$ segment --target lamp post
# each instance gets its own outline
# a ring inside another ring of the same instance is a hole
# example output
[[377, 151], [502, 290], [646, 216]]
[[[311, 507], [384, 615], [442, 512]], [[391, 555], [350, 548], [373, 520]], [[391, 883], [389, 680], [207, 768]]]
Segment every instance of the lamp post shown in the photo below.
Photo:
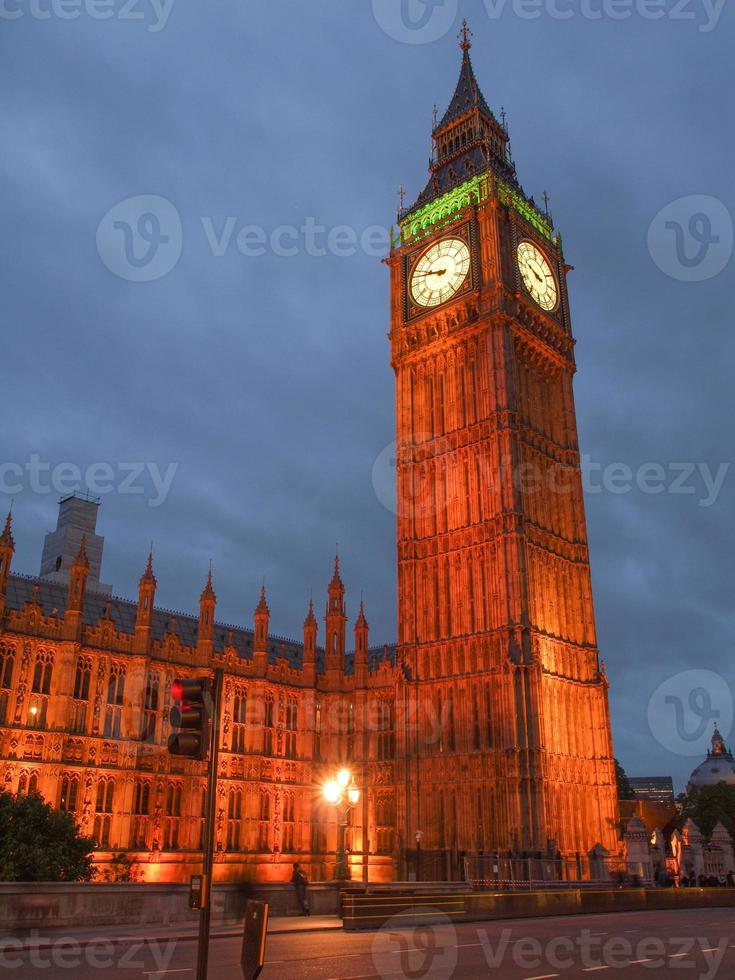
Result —
[[355, 782], [355, 778], [348, 769], [344, 768], [337, 773], [336, 777], [327, 781], [323, 787], [323, 794], [325, 801], [338, 808], [338, 836], [334, 879], [338, 881], [346, 881], [350, 878], [345, 845], [345, 837], [349, 813], [358, 805], [360, 798], [360, 791]]

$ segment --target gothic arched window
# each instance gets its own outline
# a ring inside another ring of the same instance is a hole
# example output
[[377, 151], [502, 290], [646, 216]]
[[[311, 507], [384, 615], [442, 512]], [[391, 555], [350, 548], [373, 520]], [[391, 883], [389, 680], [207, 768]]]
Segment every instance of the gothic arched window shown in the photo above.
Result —
[[170, 783], [167, 790], [166, 811], [169, 816], [178, 817], [181, 815], [181, 808], [182, 788], [180, 783]]
[[75, 679], [74, 698], [78, 700], [88, 701], [89, 697], [90, 686], [92, 670], [92, 662], [90, 658], [86, 657], [80, 657], [77, 663]]
[[8, 645], [0, 644], [0, 688], [11, 689], [15, 654], [15, 649]]
[[76, 774], [71, 774], [65, 773], [62, 779], [59, 807], [61, 811], [72, 813], [76, 811], [77, 807], [79, 786], [79, 776]]
[[228, 815], [227, 838], [227, 849], [230, 851], [236, 851], [240, 849], [241, 843], [241, 823], [242, 801], [242, 790], [238, 787], [231, 787], [228, 796]]
[[147, 676], [146, 683], [141, 740], [147, 742], [153, 742], [155, 739], [156, 721], [160, 698], [160, 674], [156, 672], [150, 672]]
[[123, 664], [117, 663], [113, 663], [111, 666], [108, 684], [108, 694], [107, 701], [109, 705], [122, 706], [124, 702], [125, 668]]
[[51, 687], [51, 681], [53, 665], [54, 661], [51, 653], [47, 651], [40, 651], [37, 655], [34, 670], [32, 686], [32, 692], [39, 694], [49, 694]]
[[150, 780], [138, 780], [135, 785], [135, 792], [134, 813], [137, 815], [146, 815], [149, 813], [150, 791]]
[[115, 784], [113, 777], [103, 777], [98, 781], [96, 803], [96, 812], [111, 814], [113, 811], [113, 805]]

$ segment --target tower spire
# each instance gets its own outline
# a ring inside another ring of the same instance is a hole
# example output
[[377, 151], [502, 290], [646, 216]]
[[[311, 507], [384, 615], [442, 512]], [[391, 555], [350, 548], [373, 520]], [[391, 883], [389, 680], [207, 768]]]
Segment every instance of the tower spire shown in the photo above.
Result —
[[253, 655], [256, 668], [258, 673], [264, 676], [267, 670], [268, 656], [268, 647], [270, 612], [267, 602], [265, 584], [264, 582], [261, 589], [259, 602], [255, 610], [254, 619], [255, 631], [253, 645]]
[[304, 625], [305, 626], [317, 623], [314, 611], [313, 595], [310, 595], [310, 597], [307, 615]]
[[204, 589], [202, 593], [202, 598], [211, 598], [215, 595], [213, 587], [213, 575], [211, 561], [206, 582]]
[[259, 602], [256, 608], [256, 613], [265, 614], [269, 614], [269, 608], [267, 604], [266, 590], [265, 586], [265, 582], [263, 582], [261, 589]]
[[510, 152], [507, 124], [496, 118], [478, 83], [470, 53], [472, 46], [472, 33], [465, 19], [459, 35], [460, 47], [462, 54], [459, 78], [450, 102], [442, 117], [435, 115], [432, 132], [433, 150], [431, 156], [429, 181], [413, 205], [404, 211], [404, 215], [453, 190], [469, 179], [488, 172], [494, 172], [504, 181], [519, 187]]
[[153, 567], [153, 543], [151, 543], [148, 555], [146, 567], [142, 578], [145, 580], [154, 580], [155, 578]]
[[344, 662], [346, 627], [347, 619], [344, 600], [345, 588], [340, 576], [340, 558], [338, 550], [335, 556], [333, 577], [328, 587], [328, 595], [325, 622], [326, 671], [342, 671], [344, 667]]
[[364, 599], [361, 597], [359, 612], [357, 620], [357, 625], [361, 625], [368, 626], [365, 612]]
[[134, 649], [137, 654], [145, 655], [149, 654], [152, 637], [152, 625], [157, 582], [153, 567], [153, 543], [151, 541], [145, 570], [139, 581], [139, 590], [134, 643]]
[[3, 533], [0, 537], [0, 620], [3, 616], [5, 611], [7, 587], [9, 577], [11, 561], [15, 550], [15, 546], [12, 534], [12, 507], [7, 516]]

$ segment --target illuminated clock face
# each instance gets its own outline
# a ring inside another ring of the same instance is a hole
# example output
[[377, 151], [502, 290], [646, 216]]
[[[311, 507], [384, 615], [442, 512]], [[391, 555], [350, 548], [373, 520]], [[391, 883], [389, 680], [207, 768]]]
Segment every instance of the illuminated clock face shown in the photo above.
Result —
[[422, 255], [414, 269], [411, 281], [411, 291], [414, 302], [423, 307], [435, 307], [449, 300], [461, 287], [467, 278], [470, 267], [470, 251], [468, 246], [463, 240], [451, 238], [436, 243]]
[[558, 290], [556, 281], [550, 265], [544, 254], [532, 242], [524, 241], [518, 247], [518, 265], [525, 286], [531, 296], [544, 311], [551, 311], [556, 308], [558, 301]]

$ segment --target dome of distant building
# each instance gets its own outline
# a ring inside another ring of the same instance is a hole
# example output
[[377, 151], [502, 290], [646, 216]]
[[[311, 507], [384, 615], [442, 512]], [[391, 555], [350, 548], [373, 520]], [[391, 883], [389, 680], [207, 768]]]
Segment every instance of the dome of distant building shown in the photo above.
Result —
[[719, 731], [715, 725], [711, 749], [708, 753], [706, 759], [692, 772], [687, 789], [693, 789], [715, 785], [722, 782], [735, 786], [735, 759], [726, 745]]

